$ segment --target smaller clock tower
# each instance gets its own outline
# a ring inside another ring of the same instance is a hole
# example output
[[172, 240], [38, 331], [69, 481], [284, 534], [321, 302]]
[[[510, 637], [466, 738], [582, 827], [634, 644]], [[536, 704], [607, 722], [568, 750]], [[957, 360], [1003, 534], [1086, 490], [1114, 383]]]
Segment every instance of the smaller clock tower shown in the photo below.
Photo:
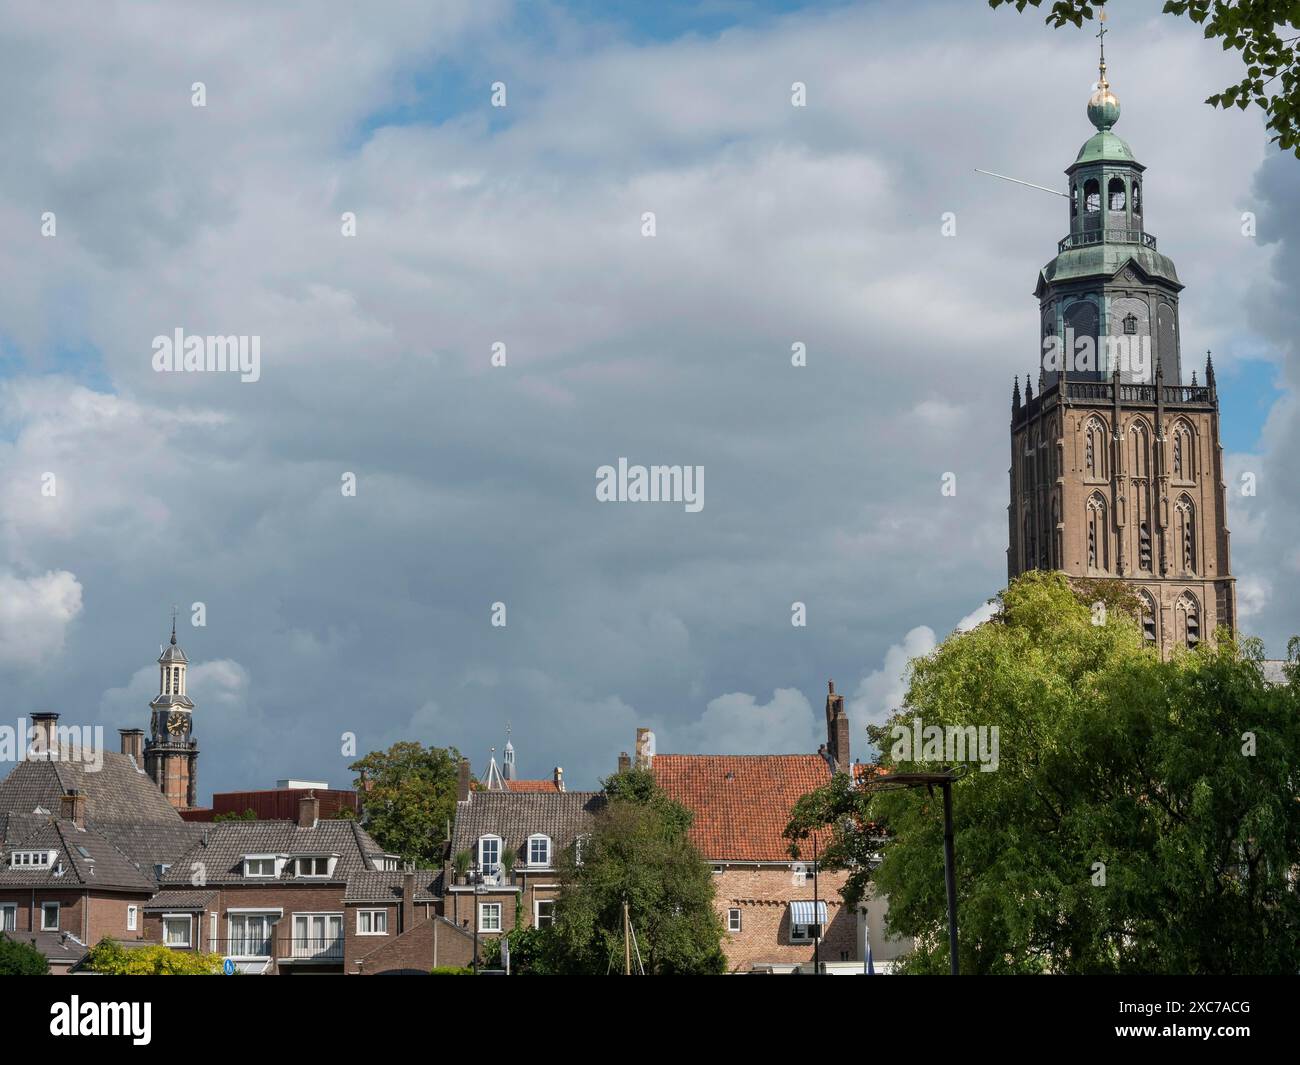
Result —
[[192, 734], [193, 703], [187, 694], [187, 657], [177, 642], [174, 614], [170, 643], [159, 656], [160, 691], [150, 704], [151, 716], [150, 732], [144, 748], [145, 770], [158, 786], [167, 800], [179, 810], [197, 806], [197, 769], [198, 745]]

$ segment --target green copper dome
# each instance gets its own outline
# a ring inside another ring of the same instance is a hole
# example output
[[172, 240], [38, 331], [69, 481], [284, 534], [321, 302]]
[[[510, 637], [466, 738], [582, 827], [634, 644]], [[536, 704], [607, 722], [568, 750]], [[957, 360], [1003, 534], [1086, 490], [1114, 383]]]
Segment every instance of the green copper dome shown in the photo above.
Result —
[[1136, 163], [1135, 157], [1131, 149], [1123, 139], [1109, 130], [1102, 130], [1092, 136], [1081, 148], [1074, 164], [1109, 161], [1129, 163]]

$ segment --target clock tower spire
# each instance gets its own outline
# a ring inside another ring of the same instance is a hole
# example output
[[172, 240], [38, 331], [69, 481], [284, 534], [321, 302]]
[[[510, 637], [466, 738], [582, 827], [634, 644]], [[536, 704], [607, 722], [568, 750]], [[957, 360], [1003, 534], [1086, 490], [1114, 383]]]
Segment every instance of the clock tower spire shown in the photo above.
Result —
[[192, 735], [192, 717], [195, 707], [187, 692], [188, 658], [177, 642], [175, 609], [173, 610], [170, 643], [162, 651], [157, 661], [160, 669], [159, 692], [150, 704], [151, 727], [144, 751], [145, 770], [176, 809], [187, 809], [197, 805], [196, 774], [198, 746]]

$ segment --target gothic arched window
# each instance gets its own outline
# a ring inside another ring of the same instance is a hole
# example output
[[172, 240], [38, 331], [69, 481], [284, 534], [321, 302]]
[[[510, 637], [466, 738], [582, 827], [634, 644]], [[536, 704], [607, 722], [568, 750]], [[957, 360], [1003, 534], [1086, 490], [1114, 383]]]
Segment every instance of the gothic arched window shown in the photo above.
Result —
[[1105, 424], [1098, 416], [1092, 416], [1085, 425], [1084, 458], [1086, 476], [1093, 479], [1104, 479], [1106, 475], [1106, 439], [1107, 433]]
[[1124, 182], [1120, 177], [1112, 177], [1108, 184], [1109, 211], [1124, 211], [1126, 206], [1126, 198]]
[[1150, 593], [1143, 590], [1138, 592], [1141, 627], [1144, 641], [1150, 645], [1158, 645], [1158, 608]]
[[1173, 475], [1175, 479], [1186, 481], [1194, 481], [1196, 472], [1195, 467], [1195, 459], [1194, 438], [1190, 428], [1185, 421], [1179, 421], [1174, 427], [1172, 435], [1173, 441], [1172, 455]]
[[1139, 420], [1134, 422], [1130, 430], [1131, 446], [1131, 452], [1130, 475], [1135, 478], [1147, 479], [1150, 475], [1150, 456], [1149, 435], [1145, 422]]
[[1177, 542], [1182, 573], [1189, 574], [1197, 573], [1197, 541], [1194, 503], [1185, 493], [1178, 500], [1175, 506]]
[[1088, 565], [1090, 570], [1109, 572], [1109, 542], [1106, 518], [1107, 511], [1105, 501], [1099, 493], [1094, 493], [1088, 500], [1086, 507], [1086, 518]]
[[1199, 614], [1199, 606], [1195, 597], [1191, 592], [1185, 592], [1179, 599], [1175, 607], [1179, 638], [1183, 645], [1190, 649], [1194, 649], [1200, 643], [1201, 635], [1201, 620]]
[[1090, 213], [1096, 212], [1100, 210], [1100, 186], [1098, 180], [1094, 178], [1090, 178], [1085, 183], [1084, 190], [1085, 212]]

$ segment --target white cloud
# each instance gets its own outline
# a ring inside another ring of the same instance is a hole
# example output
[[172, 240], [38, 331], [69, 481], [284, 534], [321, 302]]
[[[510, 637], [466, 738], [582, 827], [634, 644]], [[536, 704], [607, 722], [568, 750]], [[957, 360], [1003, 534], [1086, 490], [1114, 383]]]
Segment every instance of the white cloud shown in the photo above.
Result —
[[684, 725], [673, 725], [666, 728], [665, 735], [657, 735], [658, 749], [663, 752], [680, 753], [751, 754], [812, 753], [826, 740], [824, 723], [801, 691], [791, 688], [774, 690], [768, 703], [760, 703], [754, 695], [738, 692], [728, 693], [712, 699], [699, 719]]
[[902, 705], [907, 689], [908, 668], [912, 659], [928, 654], [937, 645], [934, 631], [927, 626], [917, 626], [908, 632], [901, 643], [891, 645], [885, 655], [881, 668], [863, 677], [849, 703], [851, 717], [860, 728], [870, 724], [881, 724]]
[[66, 570], [51, 571], [44, 574], [23, 578], [0, 568], [0, 666], [39, 667], [48, 663], [63, 652], [68, 625], [82, 612], [82, 588], [76, 577]]

